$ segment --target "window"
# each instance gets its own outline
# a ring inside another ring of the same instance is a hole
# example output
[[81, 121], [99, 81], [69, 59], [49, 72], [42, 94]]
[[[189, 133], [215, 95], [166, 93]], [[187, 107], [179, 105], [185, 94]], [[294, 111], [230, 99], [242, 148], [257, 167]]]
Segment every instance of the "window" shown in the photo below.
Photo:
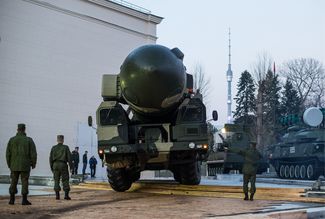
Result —
[[113, 108], [109, 109], [104, 109], [100, 110], [100, 124], [104, 126], [107, 125], [115, 125], [125, 123], [125, 120], [123, 116], [123, 111], [122, 113], [119, 109]]
[[202, 121], [202, 112], [201, 108], [186, 108], [185, 111], [185, 113], [183, 113], [184, 110], [182, 110], [183, 115], [182, 121], [191, 122], [197, 122]]

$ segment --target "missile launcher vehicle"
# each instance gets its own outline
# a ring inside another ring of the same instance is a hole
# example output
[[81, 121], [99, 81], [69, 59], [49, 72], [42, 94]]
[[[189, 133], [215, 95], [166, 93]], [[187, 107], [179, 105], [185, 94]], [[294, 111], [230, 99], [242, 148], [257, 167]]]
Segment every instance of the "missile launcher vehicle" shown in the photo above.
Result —
[[[173, 172], [175, 180], [182, 184], [195, 185], [200, 183], [201, 176], [200, 171], [200, 162], [206, 159], [209, 143], [209, 134], [206, 119], [206, 108], [202, 101], [202, 95], [193, 95], [193, 76], [187, 73], [183, 61], [184, 54], [177, 48], [171, 50], [161, 45], [144, 45], [132, 51], [126, 58], [121, 66], [119, 75], [103, 75], [102, 84], [102, 93], [103, 101], [97, 109], [96, 116], [98, 143], [98, 154], [107, 167], [107, 172], [110, 185], [116, 191], [122, 192], [127, 190], [131, 187], [132, 183], [140, 178], [140, 172], [144, 170], [160, 170], [167, 169]], [[217, 120], [217, 112], [213, 111], [213, 119]]]

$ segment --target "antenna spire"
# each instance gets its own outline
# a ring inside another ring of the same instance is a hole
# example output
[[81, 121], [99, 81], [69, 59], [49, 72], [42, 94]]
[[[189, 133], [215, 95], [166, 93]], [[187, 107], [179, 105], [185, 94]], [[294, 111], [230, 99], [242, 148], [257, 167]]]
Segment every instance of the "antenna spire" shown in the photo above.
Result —
[[227, 75], [228, 93], [227, 98], [227, 107], [228, 105], [227, 114], [227, 121], [228, 123], [232, 123], [232, 112], [231, 107], [232, 103], [231, 86], [232, 81], [233, 73], [231, 69], [231, 32], [229, 27], [229, 58], [228, 69], [226, 75]]

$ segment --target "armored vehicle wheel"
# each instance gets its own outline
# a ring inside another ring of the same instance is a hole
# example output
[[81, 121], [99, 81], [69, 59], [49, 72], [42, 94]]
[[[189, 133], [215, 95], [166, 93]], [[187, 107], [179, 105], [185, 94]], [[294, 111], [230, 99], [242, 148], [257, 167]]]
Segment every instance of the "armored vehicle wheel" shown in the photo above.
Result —
[[200, 170], [200, 165], [198, 161], [196, 161], [191, 163], [182, 165], [181, 172], [181, 184], [190, 185], [197, 185], [199, 184], [201, 179]]
[[225, 174], [229, 174], [230, 170], [230, 168], [223, 168], [222, 173]]
[[305, 165], [301, 165], [300, 168], [300, 179], [305, 179], [306, 177], [306, 166]]
[[280, 166], [279, 174], [280, 178], [284, 178], [285, 176], [285, 166], [283, 165]]
[[109, 169], [107, 170], [108, 180], [111, 186], [115, 191], [119, 192], [123, 192], [129, 189], [130, 188], [132, 183], [128, 176], [127, 172], [126, 172], [125, 168], [119, 168], [117, 169]]
[[285, 165], [284, 170], [284, 176], [287, 180], [290, 176], [290, 170], [289, 165]]
[[290, 165], [289, 174], [290, 178], [293, 179], [295, 178], [295, 167], [292, 165]]
[[307, 179], [310, 180], [314, 179], [315, 177], [315, 169], [313, 164], [309, 164], [307, 167], [306, 174]]
[[216, 167], [208, 166], [208, 176], [215, 176], [216, 174]]
[[294, 175], [295, 179], [299, 179], [300, 177], [300, 171], [299, 173], [300, 168], [299, 165], [297, 165], [295, 166]]

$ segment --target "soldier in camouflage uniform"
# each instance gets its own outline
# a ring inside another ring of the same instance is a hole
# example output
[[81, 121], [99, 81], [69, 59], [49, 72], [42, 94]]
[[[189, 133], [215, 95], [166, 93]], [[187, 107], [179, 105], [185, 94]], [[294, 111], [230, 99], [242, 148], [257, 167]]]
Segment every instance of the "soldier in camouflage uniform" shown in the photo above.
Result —
[[258, 166], [258, 163], [262, 156], [256, 148], [256, 142], [250, 142], [250, 147], [244, 150], [228, 149], [229, 153], [230, 152], [238, 153], [244, 157], [244, 162], [242, 171], [243, 173], [243, 191], [245, 195], [244, 200], [248, 200], [248, 183], [250, 182], [251, 186], [250, 191], [250, 200], [253, 201], [254, 195], [256, 191], [255, 183], [256, 181], [256, 174]]
[[58, 134], [57, 139], [58, 144], [52, 147], [49, 158], [50, 166], [54, 176], [54, 190], [56, 194], [56, 199], [59, 200], [60, 198], [60, 179], [62, 176], [63, 191], [64, 189], [65, 195], [64, 199], [68, 200], [72, 200], [69, 196], [70, 187], [69, 184], [69, 172], [67, 162], [71, 168], [72, 163], [71, 158], [71, 154], [70, 150], [68, 146], [63, 144], [64, 140], [64, 136], [63, 135], [59, 135]]
[[8, 143], [6, 151], [6, 156], [7, 164], [11, 172], [11, 184], [9, 190], [10, 195], [10, 199], [9, 204], [13, 205], [15, 201], [15, 195], [17, 192], [17, 185], [20, 174], [21, 177], [22, 189], [21, 193], [23, 197], [22, 201], [22, 205], [32, 205], [27, 199], [28, 191], [28, 181], [30, 174], [30, 167], [35, 168], [37, 159], [37, 154], [35, 145], [32, 138], [26, 136], [25, 130], [26, 128], [25, 124], [18, 124], [18, 127], [16, 136], [11, 138]]

